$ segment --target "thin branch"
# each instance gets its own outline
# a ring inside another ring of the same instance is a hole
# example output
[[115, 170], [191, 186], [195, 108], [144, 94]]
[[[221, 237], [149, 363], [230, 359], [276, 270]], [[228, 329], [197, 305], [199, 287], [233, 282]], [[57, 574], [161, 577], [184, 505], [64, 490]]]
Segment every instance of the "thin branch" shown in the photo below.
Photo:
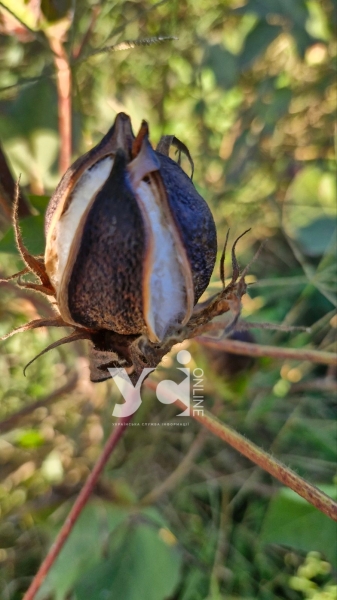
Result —
[[[285, 324], [281, 324], [268, 322], [253, 322], [249, 321], [239, 320], [236, 325], [235, 331], [246, 331], [252, 329], [259, 329], [276, 331], [293, 332], [302, 332], [311, 333], [311, 329], [307, 327], [303, 326], [290, 326]], [[198, 335], [207, 333], [214, 332], [223, 333], [228, 323], [227, 321], [218, 321], [216, 322], [212, 322], [205, 325], [199, 330]], [[215, 339], [215, 341], [220, 339], [215, 337]], [[221, 335], [220, 337], [221, 339], [223, 339]]]
[[[123, 23], [115, 28], [109, 32], [108, 36], [106, 39], [106, 41], [120, 34], [124, 34], [125, 31], [130, 24], [134, 23], [136, 17], [132, 16], [129, 18], [125, 18], [125, 14], [124, 16]], [[158, 2], [152, 5], [142, 9], [139, 9], [138, 17], [137, 18], [141, 20], [146, 20], [147, 15], [151, 12], [156, 10], [159, 7], [167, 3], [170, 0], [159, 0]]]
[[40, 81], [48, 80], [48, 79], [52, 80], [56, 78], [56, 75], [52, 67], [52, 62], [45, 67], [44, 66], [44, 71], [42, 75], [35, 76], [24, 78], [23, 76], [20, 80], [15, 83], [7, 85], [0, 87], [0, 93], [12, 90], [14, 90], [23, 86], [36, 83]]
[[41, 407], [45, 407], [57, 401], [61, 396], [74, 390], [78, 381], [78, 374], [75, 372], [64, 385], [54, 391], [44, 398], [28, 405], [10, 416], [6, 419], [0, 422], [0, 434], [9, 431], [15, 427], [24, 419], [37, 409]]
[[224, 245], [220, 260], [220, 278], [222, 285], [223, 289], [224, 288], [226, 287], [225, 280], [225, 260], [226, 252], [228, 241], [230, 230], [229, 228], [227, 231]]
[[71, 72], [67, 55], [61, 40], [57, 37], [49, 36], [50, 47], [54, 55], [54, 60], [57, 76], [58, 108], [58, 117], [60, 141], [59, 171], [62, 176], [70, 165], [71, 161], [72, 143], [71, 108]]
[[306, 349], [285, 348], [273, 346], [255, 344], [241, 341], [226, 339], [220, 341], [202, 337], [193, 338], [203, 345], [234, 354], [256, 357], [263, 357], [267, 356], [275, 358], [302, 361], [307, 361], [321, 364], [332, 365], [337, 365], [337, 354], [330, 352]]
[[30, 586], [22, 600], [34, 600], [36, 594], [40, 588], [44, 580], [54, 563], [67, 540], [74, 526], [89, 498], [96, 484], [98, 479], [110, 456], [116, 446], [132, 416], [124, 417], [119, 419], [108, 439], [101, 455], [84, 485], [73, 506], [56, 539], [54, 543], [51, 547], [45, 559], [41, 565]]
[[[215, 435], [229, 444], [264, 470], [305, 499], [319, 510], [337, 522], [337, 503], [333, 501], [330, 497], [298, 475], [289, 468], [240, 434], [220, 421], [205, 409], [204, 414], [194, 413], [193, 418], [204, 426]], [[181, 408], [186, 408], [186, 406], [181, 400], [176, 400], [176, 404]]]
[[[240, 434], [207, 411], [203, 409], [203, 411], [198, 410], [192, 411], [191, 416], [219, 438], [223, 440], [257, 465], [277, 479], [284, 485], [288, 487], [305, 499], [312, 505], [332, 519], [337, 521], [337, 503], [316, 487], [298, 475], [289, 468]], [[167, 390], [165, 395], [180, 408], [185, 410], [187, 405], [181, 400], [177, 400], [175, 393]], [[155, 390], [157, 385], [151, 381], [145, 380], [144, 385], [150, 389]]]
[[319, 378], [309, 381], [305, 381], [298, 383], [293, 384], [290, 389], [290, 393], [304, 392], [311, 391], [328, 392], [337, 393], [337, 381], [332, 377], [327, 377], [323, 378]]
[[[148, 46], [157, 43], [179, 39], [174, 36], [159, 36], [154, 38], [148, 38], [137, 40], [126, 41], [99, 49], [99, 48], [86, 56], [82, 56], [82, 54], [77, 58], [71, 59], [71, 61], [67, 62], [66, 69], [68, 70], [69, 66], [75, 66], [90, 59], [93, 56], [100, 55], [98, 54], [132, 49], [141, 46]], [[0, 93], [15, 89], [24, 85], [33, 84], [43, 80], [58, 78], [58, 73], [52, 70], [52, 62], [45, 65], [44, 70], [45, 72], [41, 75], [25, 78], [21, 78], [18, 82], [1, 87], [0, 88]]]
[[288, 332], [302, 332], [311, 333], [312, 331], [310, 327], [302, 326], [295, 326], [287, 325], [282, 323], [260, 322], [253, 322], [239, 321], [237, 328], [238, 330], [259, 329]]
[[305, 276], [294, 276], [292, 277], [283, 277], [277, 278], [263, 279], [250, 283], [250, 286], [255, 288], [258, 287], [286, 287], [292, 285], [292, 286], [303, 285], [308, 285], [308, 278]]
[[119, 43], [99, 48], [93, 51], [85, 57], [78, 59], [75, 63], [84, 61], [92, 57], [100, 54], [127, 50], [135, 48], [141, 46], [149, 46], [157, 43], [161, 43], [167, 41], [171, 41], [179, 39], [174, 36], [156, 36], [158, 37], [144, 38], [133, 40], [126, 40]]

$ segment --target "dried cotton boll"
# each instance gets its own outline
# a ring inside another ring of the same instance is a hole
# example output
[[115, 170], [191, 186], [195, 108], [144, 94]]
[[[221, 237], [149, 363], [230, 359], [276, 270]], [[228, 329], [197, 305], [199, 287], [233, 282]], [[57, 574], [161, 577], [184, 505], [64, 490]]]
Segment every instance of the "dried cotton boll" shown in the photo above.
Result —
[[[96, 330], [105, 329], [123, 335], [146, 334], [152, 343], [162, 341], [170, 327], [178, 323], [184, 324], [189, 320], [196, 302], [207, 286], [215, 263], [216, 247], [216, 233], [213, 218], [205, 202], [196, 191], [191, 181], [178, 165], [167, 156], [154, 151], [149, 143], [147, 127], [144, 123], [138, 135], [134, 139], [129, 118], [123, 114], [119, 114], [113, 127], [100, 144], [71, 167], [62, 180], [50, 201], [46, 217], [46, 229], [47, 239], [45, 255], [46, 271], [55, 290], [58, 308], [64, 321]], [[204, 261], [200, 261], [197, 236], [207, 228], [208, 246]], [[193, 219], [199, 224], [187, 236], [186, 231], [193, 210]]]
[[38, 319], [8, 334], [43, 326], [71, 326], [74, 332], [46, 348], [45, 352], [61, 344], [81, 339], [89, 339], [91, 380], [96, 382], [109, 378], [108, 367], [126, 367], [136, 382], [143, 367], [155, 367], [175, 343], [193, 336], [193, 330], [229, 309], [225, 295], [236, 293], [238, 284], [240, 299], [245, 290], [244, 278], [236, 284], [239, 272], [229, 285], [213, 298], [209, 304], [197, 305], [199, 299], [208, 286], [215, 264], [217, 250], [216, 229], [210, 209], [180, 165], [168, 157], [171, 144], [186, 154], [193, 168], [193, 162], [185, 145], [173, 136], [163, 136], [156, 150], [151, 147], [147, 123], [143, 122], [138, 135], [134, 137], [129, 116], [119, 113], [112, 127], [97, 146], [81, 157], [67, 170], [50, 200], [45, 217], [46, 244], [44, 258], [31, 256], [24, 246], [17, 221], [17, 202], [14, 223], [19, 251], [27, 266], [25, 272], [32, 272], [38, 277], [39, 283], [20, 283], [25, 287], [44, 293], [50, 298], [55, 309], [55, 318]]

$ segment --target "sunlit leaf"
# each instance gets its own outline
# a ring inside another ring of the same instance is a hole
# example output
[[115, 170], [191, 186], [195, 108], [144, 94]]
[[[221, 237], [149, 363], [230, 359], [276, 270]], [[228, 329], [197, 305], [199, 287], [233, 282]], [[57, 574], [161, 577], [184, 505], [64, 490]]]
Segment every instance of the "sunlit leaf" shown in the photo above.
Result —
[[[333, 565], [337, 567], [337, 524], [309, 504], [303, 499], [289, 489], [283, 489], [270, 502], [264, 522], [260, 540], [261, 544], [279, 544], [306, 552], [315, 550], [321, 552]], [[320, 486], [328, 495], [337, 498], [336, 488], [332, 486]]]

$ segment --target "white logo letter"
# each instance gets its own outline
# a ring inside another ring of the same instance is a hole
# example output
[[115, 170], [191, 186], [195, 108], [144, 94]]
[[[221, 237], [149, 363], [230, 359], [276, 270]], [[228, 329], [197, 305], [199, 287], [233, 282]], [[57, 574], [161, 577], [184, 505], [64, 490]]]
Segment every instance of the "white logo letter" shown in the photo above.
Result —
[[[173, 403], [178, 399], [182, 401], [186, 406], [186, 410], [179, 414], [178, 416], [190, 416], [190, 368], [178, 368], [188, 376], [179, 384], [176, 383], [171, 380], [164, 380], [157, 384], [156, 394], [159, 401], [165, 404]], [[181, 350], [177, 355], [177, 360], [182, 364], [187, 364], [191, 358], [191, 354], [185, 350]]]
[[145, 377], [151, 372], [155, 370], [154, 368], [144, 368], [141, 375], [137, 383], [134, 387], [125, 369], [119, 368], [109, 368], [108, 370], [115, 382], [125, 401], [123, 404], [116, 404], [113, 411], [112, 415], [119, 417], [127, 417], [133, 415], [142, 403], [140, 392], [141, 385]]

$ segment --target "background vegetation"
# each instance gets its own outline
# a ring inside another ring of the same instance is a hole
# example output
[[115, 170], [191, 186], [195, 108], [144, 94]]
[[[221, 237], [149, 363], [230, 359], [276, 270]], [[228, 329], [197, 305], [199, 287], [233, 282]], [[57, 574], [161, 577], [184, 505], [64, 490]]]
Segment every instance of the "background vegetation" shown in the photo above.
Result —
[[[194, 184], [210, 204], [217, 224], [220, 247], [230, 225], [232, 238], [252, 227], [239, 246], [240, 264], [246, 265], [263, 239], [269, 240], [251, 272], [249, 294], [244, 297], [243, 315], [246, 320], [310, 326], [311, 332], [254, 330], [255, 342], [284, 346], [333, 350], [337, 325], [335, 291], [335, 210], [334, 113], [336, 105], [335, 63], [337, 46], [332, 30], [337, 6], [336, 0], [260, 0], [106, 1], [44, 0], [40, 2], [0, 1], [0, 140], [15, 177], [21, 173], [21, 185], [35, 212], [21, 221], [26, 242], [32, 253], [43, 251], [43, 214], [49, 197], [60, 177], [58, 164], [66, 149], [58, 123], [60, 65], [55, 64], [53, 52], [61, 40], [72, 67], [72, 157], [80, 156], [103, 136], [120, 110], [130, 114], [135, 131], [144, 117], [150, 124], [151, 139], [156, 142], [162, 134], [174, 134], [188, 146], [195, 162]], [[328, 599], [335, 597], [336, 531], [331, 521], [190, 420], [184, 427], [175, 427], [177, 408], [159, 404], [152, 392], [144, 390], [142, 406], [112, 457], [101, 481], [38, 597], [77, 600], [115, 599], [132, 600]], [[89, 384], [85, 344], [77, 343], [57, 349], [34, 363], [23, 377], [22, 367], [60, 334], [43, 330], [12, 338], [1, 347], [0, 368], [0, 478], [0, 596], [5, 600], [20, 599], [100, 452], [111, 429], [113, 405], [119, 398], [112, 383]], [[187, 342], [194, 364], [205, 370], [205, 406], [223, 420], [278, 457], [319, 487], [334, 495], [336, 446], [333, 416], [336, 403], [336, 371], [305, 362], [260, 359], [236, 374], [237, 356], [207, 354], [203, 347]], [[0, 284], [0, 335], [38, 315], [49, 315], [50, 307], [36, 295], [16, 289], [13, 284]], [[0, 258], [2, 277], [20, 269], [9, 220], [11, 198], [2, 189]], [[111, 44], [157, 36], [175, 36], [175, 40], [116, 52], [95, 52]], [[153, 378], [176, 377], [175, 349]], [[220, 287], [217, 269], [208, 293]]]

